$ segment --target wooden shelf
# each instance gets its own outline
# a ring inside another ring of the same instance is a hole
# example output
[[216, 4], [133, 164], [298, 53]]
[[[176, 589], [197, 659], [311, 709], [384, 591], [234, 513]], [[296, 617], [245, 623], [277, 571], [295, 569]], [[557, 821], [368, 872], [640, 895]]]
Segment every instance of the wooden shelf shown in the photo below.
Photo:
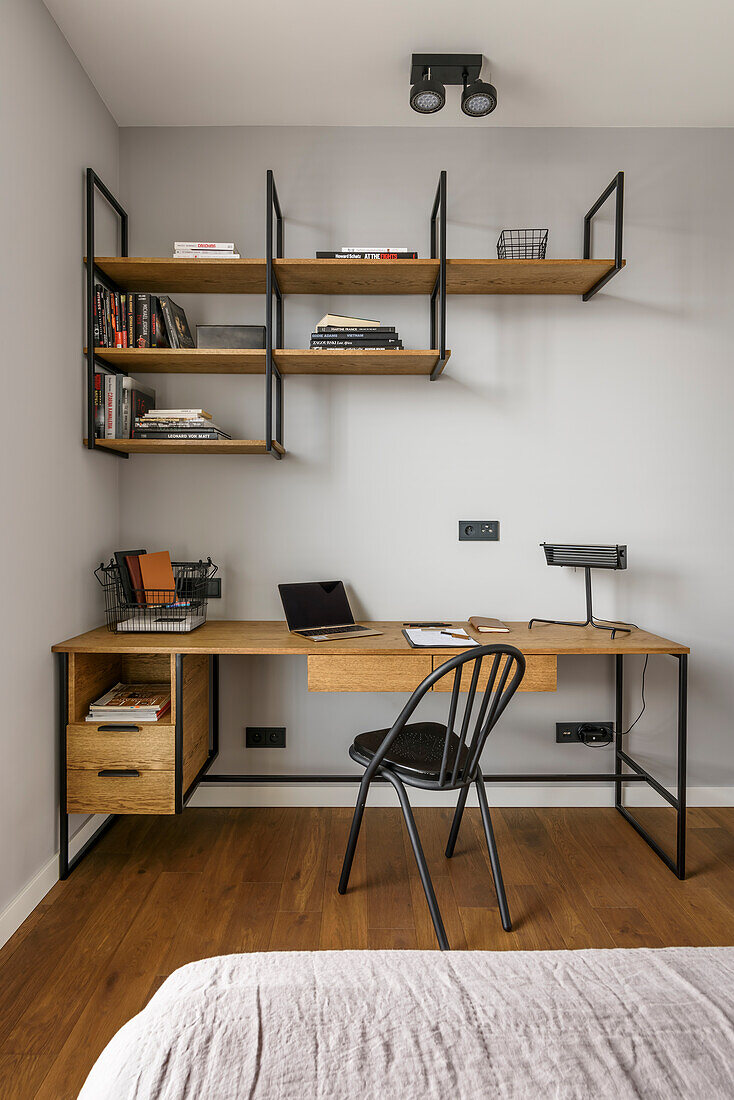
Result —
[[[252, 455], [267, 454], [265, 440], [218, 440], [214, 441], [200, 440], [152, 440], [130, 439], [98, 439], [95, 446], [130, 454], [243, 454]], [[285, 454], [284, 448], [274, 441], [273, 448], [281, 454]]]
[[[438, 350], [365, 350], [277, 349], [274, 353], [274, 360], [283, 374], [318, 375], [426, 375], [430, 375], [438, 359]], [[98, 348], [95, 355], [102, 361], [134, 373], [265, 374], [265, 351], [260, 349], [248, 350], [192, 349], [144, 349]]]
[[180, 293], [207, 293], [264, 294], [266, 288], [265, 259], [187, 259], [122, 257], [96, 257], [96, 266], [123, 290]]
[[613, 268], [615, 262], [609, 259], [581, 260], [548, 259], [544, 260], [450, 259], [447, 263], [447, 294], [508, 295], [582, 295], [592, 288], [600, 278]]
[[275, 260], [274, 266], [282, 294], [341, 294], [428, 295], [432, 292], [439, 272], [439, 261], [430, 259], [404, 260], [285, 259]]
[[[439, 358], [438, 350], [365, 350], [282, 349], [274, 351], [275, 361], [284, 375], [375, 375], [379, 376], [398, 375], [430, 375]], [[447, 349], [446, 354], [447, 360], [451, 353]]]
[[265, 374], [265, 351], [261, 349], [201, 349], [95, 348], [95, 356], [104, 362], [136, 374], [148, 373], [205, 374]]
[[[282, 259], [273, 261], [282, 294], [340, 294], [427, 295], [433, 291], [440, 263], [433, 259], [401, 260]], [[557, 259], [537, 260], [449, 259], [447, 263], [447, 294], [554, 294], [583, 295], [614, 266], [611, 259]], [[265, 294], [265, 259], [187, 259], [97, 257], [97, 266], [121, 288], [131, 290], [168, 291], [172, 293]]]

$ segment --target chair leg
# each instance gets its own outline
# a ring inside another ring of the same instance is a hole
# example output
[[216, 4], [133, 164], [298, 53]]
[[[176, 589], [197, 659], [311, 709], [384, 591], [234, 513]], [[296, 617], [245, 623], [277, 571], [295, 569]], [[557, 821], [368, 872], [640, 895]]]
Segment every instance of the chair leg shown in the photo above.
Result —
[[342, 895], [346, 893], [354, 856], [370, 783], [363, 778], [359, 788], [358, 796], [353, 817], [338, 888], [338, 892]]
[[498, 854], [482, 774], [478, 771], [476, 781], [477, 790], [486, 840], [489, 852], [490, 863], [503, 929], [507, 932], [512, 930], [511, 920], [507, 903]]
[[387, 769], [383, 769], [382, 773], [392, 784], [396, 789], [411, 842], [437, 939], [441, 950], [449, 950], [450, 948], [430, 876], [412, 811], [405, 788], [399, 777]]
[[455, 846], [458, 836], [469, 789], [468, 784], [461, 789], [455, 811], [445, 852], [446, 858], [451, 858], [454, 853]]

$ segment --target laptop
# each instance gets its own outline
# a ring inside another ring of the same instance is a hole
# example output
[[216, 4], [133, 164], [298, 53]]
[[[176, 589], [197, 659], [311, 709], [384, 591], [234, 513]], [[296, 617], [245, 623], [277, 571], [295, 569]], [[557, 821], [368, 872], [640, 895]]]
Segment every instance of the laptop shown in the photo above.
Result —
[[343, 582], [339, 581], [282, 584], [278, 586], [289, 631], [316, 643], [332, 639], [364, 637], [380, 635], [381, 631], [355, 623]]

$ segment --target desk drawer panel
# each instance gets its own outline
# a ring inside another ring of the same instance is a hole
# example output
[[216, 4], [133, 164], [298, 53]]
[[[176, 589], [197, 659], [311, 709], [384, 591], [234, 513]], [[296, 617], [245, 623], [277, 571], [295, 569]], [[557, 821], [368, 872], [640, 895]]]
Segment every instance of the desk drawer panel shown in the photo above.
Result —
[[175, 764], [175, 746], [174, 727], [168, 724], [142, 723], [137, 727], [120, 728], [111, 723], [93, 724], [89, 722], [67, 725], [67, 764], [69, 768], [97, 771], [101, 769], [140, 768], [155, 770], [173, 771]]
[[403, 656], [313, 655], [308, 656], [308, 690], [331, 692], [412, 692], [432, 670], [431, 655], [409, 653]]
[[[171, 814], [175, 813], [175, 772], [138, 768], [129, 771], [137, 771], [138, 775], [99, 775], [97, 771], [84, 769], [69, 768], [67, 772], [67, 809], [69, 813], [112, 813]], [[118, 769], [104, 769], [100, 767], [99, 771], [113, 771]]]
[[[555, 691], [557, 686], [557, 659], [555, 655], [531, 655], [526, 657], [526, 671], [518, 691]], [[487, 657], [483, 660], [479, 683], [479, 689], [485, 688], [494, 657]], [[449, 673], [435, 685], [434, 690], [448, 692], [453, 689], [454, 673]], [[470, 663], [462, 672], [462, 691], [468, 691], [474, 666]], [[450, 658], [448, 653], [447, 656], [433, 656], [434, 670]], [[502, 665], [497, 675], [501, 676]]]

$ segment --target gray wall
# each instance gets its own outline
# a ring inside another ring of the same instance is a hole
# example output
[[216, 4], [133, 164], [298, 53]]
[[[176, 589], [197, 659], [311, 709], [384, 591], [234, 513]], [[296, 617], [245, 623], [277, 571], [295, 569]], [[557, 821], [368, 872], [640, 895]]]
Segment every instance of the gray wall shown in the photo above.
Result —
[[[502, 226], [549, 226], [549, 257], [580, 256], [583, 213], [618, 169], [627, 171], [626, 269], [592, 304], [565, 297], [450, 298], [447, 330], [452, 354], [444, 379], [288, 378], [285, 383], [287, 458], [134, 458], [120, 471], [122, 543], [190, 555], [211, 554], [223, 570], [225, 599], [211, 611], [221, 618], [281, 617], [276, 582], [342, 575], [351, 587], [357, 614], [372, 618], [487, 615], [576, 617], [583, 608], [583, 575], [546, 568], [538, 543], [544, 539], [629, 543], [629, 571], [595, 578], [598, 614], [630, 619], [692, 645], [690, 779], [695, 786], [733, 784], [731, 590], [726, 562], [732, 541], [731, 322], [733, 233], [730, 210], [734, 139], [730, 130], [454, 130], [430, 124], [412, 129], [122, 129], [121, 192], [130, 209], [133, 254], [169, 255], [174, 239], [235, 239], [244, 257], [264, 254], [265, 170], [273, 167], [287, 219], [286, 253], [298, 257], [347, 243], [405, 244], [427, 255], [429, 210], [440, 168], [448, 169], [449, 255], [491, 257]], [[305, 696], [305, 661], [225, 659], [222, 770], [342, 770], [355, 731], [390, 723], [400, 696]], [[558, 695], [522, 696], [493, 740], [496, 766], [581, 770], [602, 765], [606, 751], [554, 747], [554, 721], [612, 717], [612, 669], [596, 659], [576, 658], [560, 662]], [[205, 406], [236, 436], [262, 436], [263, 381], [255, 378], [157, 377], [162, 405]], [[329, 308], [397, 323], [407, 346], [427, 346], [427, 301], [413, 298], [294, 298], [286, 300], [286, 345], [304, 347], [313, 323]], [[648, 672], [648, 711], [632, 737], [634, 749], [667, 779], [672, 777], [674, 661], [658, 658]], [[263, 299], [182, 298], [192, 322], [262, 321]], [[286, 751], [244, 751], [245, 723], [286, 723], [290, 741]], [[457, 519], [466, 516], [500, 519], [500, 544], [458, 544]], [[629, 715], [639, 704], [641, 661], [629, 660]], [[595, 238], [596, 254], [611, 255], [611, 216], [604, 213]]]
[[[90, 162], [113, 187], [117, 184], [118, 152], [117, 128], [41, 0], [5, 0], [0, 48], [0, 195], [2, 372], [3, 380], [3, 457], [0, 463], [2, 612], [2, 721], [0, 726], [3, 766], [0, 770], [0, 831], [6, 840], [0, 849], [0, 912], [56, 851], [56, 734], [52, 643], [96, 624], [100, 611], [90, 570], [118, 535], [118, 467], [106, 456], [92, 458], [82, 450], [83, 341], [83, 170]], [[102, 243], [113, 244], [109, 222], [102, 221]]]

